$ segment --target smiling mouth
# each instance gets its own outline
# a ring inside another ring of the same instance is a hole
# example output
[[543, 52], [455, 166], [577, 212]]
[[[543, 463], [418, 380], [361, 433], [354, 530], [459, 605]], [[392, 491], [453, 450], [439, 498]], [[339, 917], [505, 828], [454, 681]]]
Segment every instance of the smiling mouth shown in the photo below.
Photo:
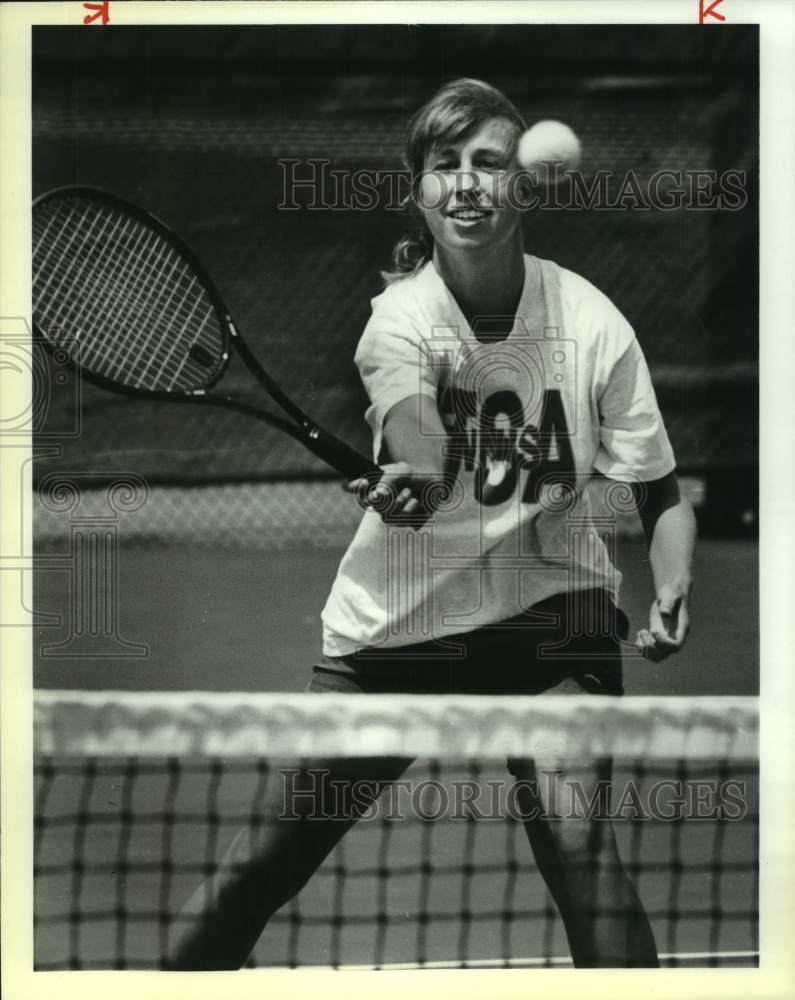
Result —
[[491, 213], [486, 209], [462, 208], [460, 209], [455, 209], [448, 213], [451, 218], [462, 221], [477, 221], [485, 218]]

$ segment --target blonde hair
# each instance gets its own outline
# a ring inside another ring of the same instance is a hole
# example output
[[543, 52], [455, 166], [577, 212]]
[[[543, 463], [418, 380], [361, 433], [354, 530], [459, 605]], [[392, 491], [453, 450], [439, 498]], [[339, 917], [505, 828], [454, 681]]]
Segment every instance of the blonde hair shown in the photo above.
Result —
[[516, 108], [501, 91], [487, 83], [476, 79], [462, 78], [445, 84], [411, 119], [404, 156], [404, 161], [410, 175], [411, 187], [404, 204], [409, 214], [411, 228], [396, 244], [393, 250], [391, 270], [381, 272], [386, 285], [415, 272], [432, 257], [434, 248], [433, 238], [417, 205], [416, 190], [423, 173], [428, 152], [441, 141], [455, 142], [472, 130], [490, 120], [497, 118], [508, 120], [515, 127], [517, 140], [526, 127], [524, 120]]

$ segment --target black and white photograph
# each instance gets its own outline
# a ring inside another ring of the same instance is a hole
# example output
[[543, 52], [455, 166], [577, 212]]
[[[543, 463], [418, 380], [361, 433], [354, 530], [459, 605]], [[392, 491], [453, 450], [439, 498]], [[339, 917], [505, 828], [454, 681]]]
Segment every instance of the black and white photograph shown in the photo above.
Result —
[[[5, 381], [27, 379], [28, 400], [2, 416], [0, 452], [17, 466], [6, 512], [21, 540], [1, 553], [14, 602], [4, 630], [29, 663], [29, 688], [14, 688], [31, 816], [21, 826], [30, 909], [27, 982], [45, 990], [46, 974], [157, 972], [156, 990], [207, 989], [285, 970], [365, 975], [368, 989], [410, 972], [402, 989], [436, 990], [433, 975], [451, 974], [465, 991], [485, 969], [492, 990], [571, 989], [566, 970], [650, 970], [714, 976], [744, 996], [777, 954], [765, 948], [765, 886], [784, 878], [791, 859], [765, 838], [766, 809], [785, 791], [776, 677], [787, 661], [763, 630], [780, 580], [778, 623], [791, 577], [760, 569], [760, 541], [793, 513], [766, 484], [789, 454], [791, 427], [760, 414], [760, 358], [787, 327], [774, 321], [760, 262], [777, 253], [761, 217], [766, 130], [789, 126], [764, 110], [793, 96], [765, 70], [768, 20], [734, 16], [733, 3], [689, 3], [680, 24], [632, 20], [638, 4], [587, 4], [589, 19], [568, 17], [569, 5], [408, 5], [303, 5], [66, 3], [28, 28], [26, 163], [11, 199], [3, 155], [3, 204], [22, 202], [28, 310], [3, 308], [0, 351]], [[782, 534], [773, 554], [786, 562], [792, 538]], [[647, 980], [667, 996], [674, 979]]]

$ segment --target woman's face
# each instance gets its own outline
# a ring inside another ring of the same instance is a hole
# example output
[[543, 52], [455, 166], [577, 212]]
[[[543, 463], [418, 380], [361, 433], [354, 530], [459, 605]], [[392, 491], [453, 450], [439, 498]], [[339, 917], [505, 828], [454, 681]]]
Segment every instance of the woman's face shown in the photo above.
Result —
[[419, 206], [436, 244], [452, 252], [461, 251], [502, 243], [515, 231], [520, 219], [520, 210], [516, 179], [518, 167], [515, 154], [517, 136], [515, 127], [506, 119], [495, 118], [474, 129], [459, 140], [434, 146], [427, 155], [418, 193]]

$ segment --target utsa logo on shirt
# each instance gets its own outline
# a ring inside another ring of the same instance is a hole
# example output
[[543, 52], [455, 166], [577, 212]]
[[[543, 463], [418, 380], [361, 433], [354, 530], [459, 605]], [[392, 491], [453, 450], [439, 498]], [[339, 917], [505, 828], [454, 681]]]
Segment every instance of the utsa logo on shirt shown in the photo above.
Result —
[[520, 488], [522, 503], [539, 504], [539, 490], [555, 485], [575, 489], [576, 469], [571, 439], [576, 431], [576, 344], [558, 337], [556, 329], [546, 329], [544, 338], [532, 337], [526, 331], [495, 344], [459, 343], [455, 352], [445, 352], [446, 362], [440, 373], [439, 411], [450, 435], [449, 455], [454, 462], [452, 471], [467, 485], [463, 473], [474, 472], [474, 498], [485, 507], [504, 503]]

